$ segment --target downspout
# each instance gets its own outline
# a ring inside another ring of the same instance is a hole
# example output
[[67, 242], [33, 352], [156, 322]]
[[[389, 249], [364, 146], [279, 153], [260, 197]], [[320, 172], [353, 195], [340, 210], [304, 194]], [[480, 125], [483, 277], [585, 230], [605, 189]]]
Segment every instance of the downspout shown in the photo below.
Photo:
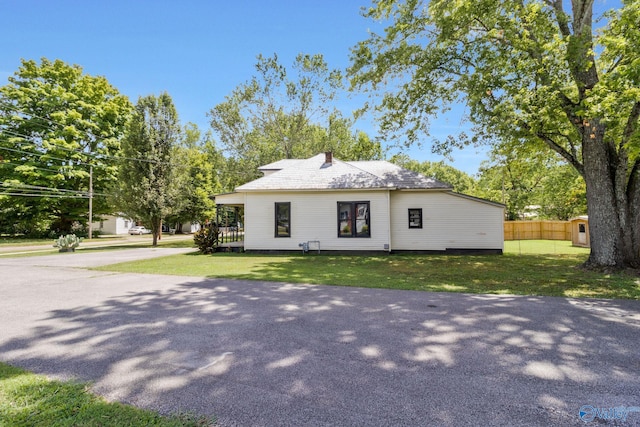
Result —
[[390, 194], [391, 190], [387, 190], [387, 204], [388, 232], [388, 253], [391, 253], [392, 248], [391, 247], [391, 207]]
[[[244, 193], [243, 196], [244, 222], [243, 220], [243, 241], [244, 249], [247, 250], [247, 211], [248, 213], [247, 204], [247, 199], [248, 193]], [[249, 237], [251, 237], [250, 234]]]

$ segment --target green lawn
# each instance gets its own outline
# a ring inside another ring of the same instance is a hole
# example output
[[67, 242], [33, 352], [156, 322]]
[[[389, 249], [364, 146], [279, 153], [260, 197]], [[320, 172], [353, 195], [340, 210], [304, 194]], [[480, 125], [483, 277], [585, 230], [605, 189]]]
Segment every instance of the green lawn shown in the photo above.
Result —
[[504, 255], [468, 256], [434, 255], [320, 255], [295, 253], [290, 255], [226, 254], [202, 255], [197, 252], [192, 253], [112, 265], [98, 268], [99, 270], [274, 281], [331, 285], [430, 291], [582, 297], [640, 299], [640, 281], [636, 273], [626, 272], [607, 274], [578, 268], [587, 258], [589, 250], [571, 247], [569, 242], [524, 241], [506, 243]]
[[[28, 240], [16, 239], [5, 239], [0, 240], [0, 257], [25, 257], [49, 255], [58, 253], [58, 249], [53, 247], [54, 239], [32, 239]], [[134, 236], [133, 238], [113, 237], [84, 240], [76, 250], [79, 251], [102, 251], [123, 249], [144, 248], [151, 247], [152, 239], [151, 235], [144, 235], [142, 236]], [[196, 249], [192, 236], [163, 236], [162, 240], [158, 241], [158, 246], [169, 248], [192, 248]]]
[[164, 417], [153, 412], [118, 403], [110, 403], [90, 393], [86, 384], [70, 382], [52, 381], [24, 370], [0, 363], [0, 426], [115, 426], [159, 426], [207, 426], [215, 424], [213, 420], [188, 414], [175, 415]]

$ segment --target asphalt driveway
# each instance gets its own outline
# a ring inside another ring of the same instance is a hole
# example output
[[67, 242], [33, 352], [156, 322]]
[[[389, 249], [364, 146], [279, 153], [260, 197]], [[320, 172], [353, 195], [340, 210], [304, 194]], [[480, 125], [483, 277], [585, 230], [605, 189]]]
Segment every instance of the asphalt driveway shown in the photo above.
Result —
[[[277, 426], [524, 425], [585, 425], [578, 411], [640, 407], [640, 302], [530, 297], [430, 293], [118, 273], [88, 270], [81, 267], [174, 253], [183, 250], [158, 248], [0, 259], [0, 360], [54, 377], [93, 381], [94, 391], [108, 398], [164, 412], [187, 411], [217, 416], [221, 426]], [[630, 412], [616, 425], [640, 425], [640, 413]]]

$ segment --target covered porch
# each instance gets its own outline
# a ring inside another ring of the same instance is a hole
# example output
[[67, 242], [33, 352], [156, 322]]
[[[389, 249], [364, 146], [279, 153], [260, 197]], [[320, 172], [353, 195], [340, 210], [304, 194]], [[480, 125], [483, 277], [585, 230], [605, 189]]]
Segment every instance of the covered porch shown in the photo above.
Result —
[[216, 222], [220, 231], [220, 243], [217, 248], [216, 252], [244, 252], [244, 196], [237, 193], [225, 193], [213, 196], [216, 204]]

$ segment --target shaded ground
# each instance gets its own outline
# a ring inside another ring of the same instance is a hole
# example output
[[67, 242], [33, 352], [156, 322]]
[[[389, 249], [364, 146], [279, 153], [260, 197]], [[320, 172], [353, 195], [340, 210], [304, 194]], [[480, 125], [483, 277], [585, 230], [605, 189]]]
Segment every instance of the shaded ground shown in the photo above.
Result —
[[[584, 425], [578, 414], [580, 407], [640, 406], [640, 302], [432, 293], [193, 278], [88, 271], [77, 267], [121, 261], [112, 257], [156, 256], [150, 248], [93, 254], [65, 254], [34, 258], [0, 259], [0, 295], [0, 360], [56, 377], [94, 381], [94, 390], [108, 398], [161, 411], [187, 410], [217, 416], [221, 425], [385, 425]], [[640, 425], [640, 414], [631, 413], [624, 425]]]

